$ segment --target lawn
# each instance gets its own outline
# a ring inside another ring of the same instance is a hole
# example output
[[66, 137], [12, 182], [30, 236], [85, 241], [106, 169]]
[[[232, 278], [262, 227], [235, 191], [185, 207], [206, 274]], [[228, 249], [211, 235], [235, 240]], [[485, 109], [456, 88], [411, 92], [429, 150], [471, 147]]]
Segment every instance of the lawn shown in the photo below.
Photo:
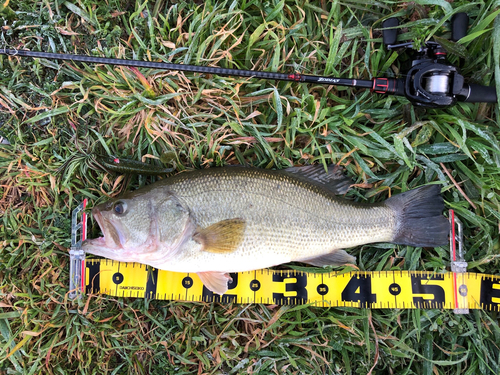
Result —
[[[385, 96], [354, 88], [212, 75], [0, 56], [0, 132], [11, 144], [0, 144], [0, 374], [9, 374], [437, 374], [500, 374], [500, 331], [498, 313], [473, 310], [464, 316], [437, 309], [374, 309], [162, 301], [89, 294], [78, 300], [68, 299], [71, 211], [86, 197], [90, 208], [125, 191], [152, 183], [162, 177], [119, 174], [100, 169], [99, 156], [112, 155], [179, 171], [239, 164], [278, 169], [308, 164], [341, 164], [356, 185], [347, 195], [357, 201], [382, 202], [391, 195], [434, 181], [441, 181], [446, 207], [454, 209], [464, 226], [466, 257], [471, 272], [499, 275], [500, 110], [498, 104], [462, 103], [441, 110], [413, 107], [405, 97]], [[164, 1], [13, 0], [0, 6], [2, 47], [244, 69], [364, 79], [394, 76], [407, 69], [410, 51], [387, 51], [382, 44], [381, 21], [390, 16], [401, 17], [399, 40], [413, 40], [415, 45], [449, 37], [449, 19], [454, 12], [467, 12], [470, 17], [469, 35], [458, 43], [447, 43], [449, 59], [471, 83], [500, 86], [500, 4], [496, 1], [466, 1], [422, 0], [413, 2], [313, 1]], [[449, 247], [425, 248], [380, 244], [349, 249], [360, 270], [412, 270], [445, 272], [450, 262]], [[99, 236], [99, 226], [89, 219], [89, 237]]]

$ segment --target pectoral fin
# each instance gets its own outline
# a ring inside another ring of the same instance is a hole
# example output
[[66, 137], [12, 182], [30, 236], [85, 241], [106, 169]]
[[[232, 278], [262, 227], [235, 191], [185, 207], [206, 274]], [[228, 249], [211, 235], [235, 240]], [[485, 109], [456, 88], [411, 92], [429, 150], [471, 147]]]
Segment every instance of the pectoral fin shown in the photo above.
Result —
[[245, 221], [238, 218], [221, 221], [217, 223], [213, 224], [206, 228], [200, 229], [193, 235], [193, 239], [197, 242], [203, 245], [203, 251], [215, 253], [232, 253], [239, 245], [243, 239], [244, 230], [246, 225]]
[[232, 282], [232, 278], [227, 273], [217, 272], [199, 272], [197, 274], [202, 282], [208, 289], [217, 294], [221, 295], [225, 293], [228, 289], [228, 282]]
[[350, 263], [355, 263], [356, 258], [350, 255], [343, 250], [336, 250], [332, 252], [318, 257], [299, 260], [301, 262], [315, 266], [320, 267], [331, 265], [338, 266]]

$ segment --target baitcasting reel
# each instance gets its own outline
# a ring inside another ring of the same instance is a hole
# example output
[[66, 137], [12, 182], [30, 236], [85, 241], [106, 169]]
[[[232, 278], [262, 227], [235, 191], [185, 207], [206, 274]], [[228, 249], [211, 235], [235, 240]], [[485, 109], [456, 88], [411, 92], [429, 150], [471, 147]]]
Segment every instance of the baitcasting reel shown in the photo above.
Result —
[[[446, 58], [447, 53], [439, 43], [433, 42], [426, 42], [424, 46], [417, 52], [406, 75], [406, 79], [392, 79], [392, 84], [383, 81], [373, 90], [378, 93], [385, 93], [406, 96], [414, 105], [434, 108], [450, 106], [458, 101], [469, 102], [497, 102], [495, 87], [490, 87], [465, 83], [463, 76], [459, 74], [457, 68], [447, 63]], [[383, 31], [383, 42], [387, 49], [413, 48], [413, 42], [396, 44], [397, 34], [397, 27], [399, 23], [397, 18], [389, 18], [383, 22], [383, 28], [392, 28]], [[467, 34], [468, 18], [467, 13], [456, 13], [451, 20], [451, 40], [456, 42]], [[380, 78], [375, 80], [385, 80]]]

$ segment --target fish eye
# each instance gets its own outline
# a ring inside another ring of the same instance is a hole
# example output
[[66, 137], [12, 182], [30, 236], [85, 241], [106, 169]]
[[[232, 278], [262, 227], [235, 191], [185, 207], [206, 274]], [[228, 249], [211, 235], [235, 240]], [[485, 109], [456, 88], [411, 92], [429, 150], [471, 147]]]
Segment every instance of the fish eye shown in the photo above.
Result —
[[127, 207], [125, 202], [119, 201], [115, 203], [113, 207], [113, 211], [117, 214], [120, 215], [124, 214]]

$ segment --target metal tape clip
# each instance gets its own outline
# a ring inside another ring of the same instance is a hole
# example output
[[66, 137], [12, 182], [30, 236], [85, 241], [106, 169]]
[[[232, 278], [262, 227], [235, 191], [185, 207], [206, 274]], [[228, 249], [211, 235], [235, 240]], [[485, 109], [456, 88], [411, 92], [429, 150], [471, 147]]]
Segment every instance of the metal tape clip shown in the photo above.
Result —
[[70, 262], [69, 298], [73, 299], [78, 296], [80, 298], [84, 290], [85, 272], [84, 274], [85, 260], [85, 252], [81, 249], [82, 243], [86, 238], [86, 214], [84, 211], [87, 203], [87, 199], [83, 199], [85, 200], [77, 207], [73, 210], [72, 215], [71, 235]]
[[[454, 313], [459, 314], [465, 314], [469, 313], [467, 280], [466, 276], [468, 263], [466, 262], [464, 257], [463, 234], [463, 226], [460, 220], [455, 215], [454, 210], [449, 210], [450, 228], [450, 242], [451, 270], [453, 273], [454, 305]], [[458, 244], [458, 250], [457, 247], [457, 242]]]

